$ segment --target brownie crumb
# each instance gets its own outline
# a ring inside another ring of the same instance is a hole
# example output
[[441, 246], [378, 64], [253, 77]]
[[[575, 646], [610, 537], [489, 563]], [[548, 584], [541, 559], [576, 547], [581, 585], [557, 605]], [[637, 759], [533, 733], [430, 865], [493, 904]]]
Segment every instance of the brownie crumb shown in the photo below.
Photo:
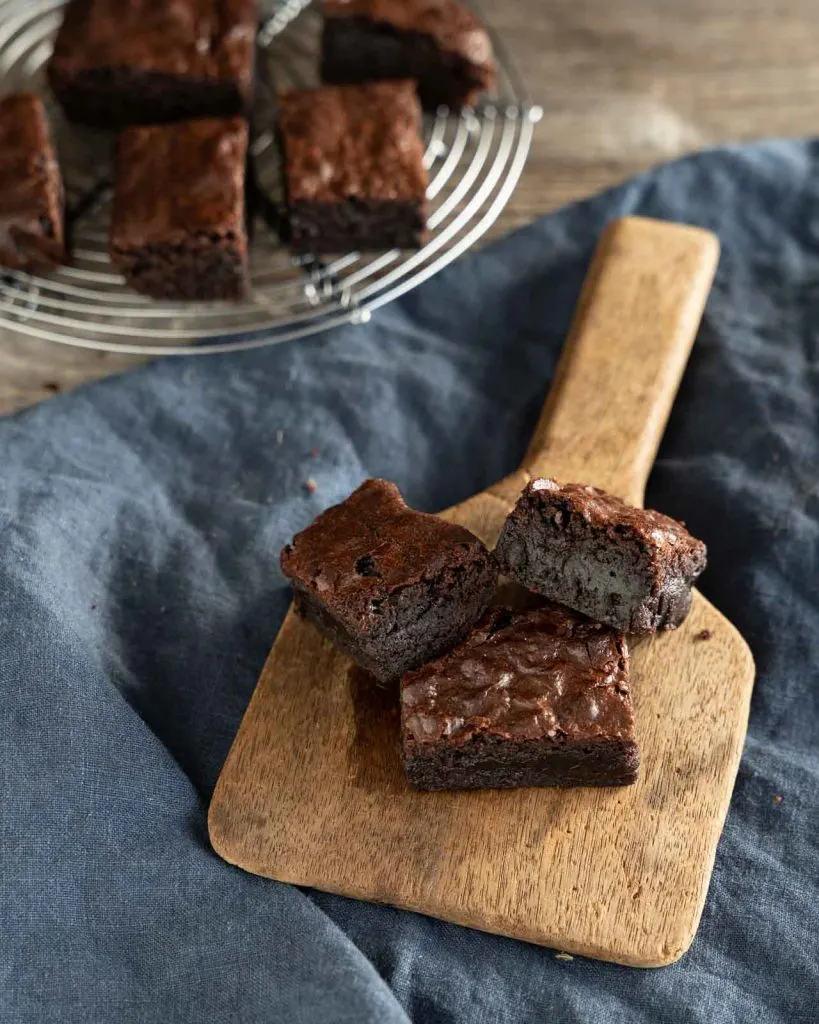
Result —
[[703, 629], [695, 635], [694, 640], [697, 641], [705, 641], [710, 640], [713, 634], [711, 630], [707, 629]]
[[773, 796], [773, 803], [778, 806], [779, 805], [783, 802], [783, 798], [782, 796], [777, 794]]

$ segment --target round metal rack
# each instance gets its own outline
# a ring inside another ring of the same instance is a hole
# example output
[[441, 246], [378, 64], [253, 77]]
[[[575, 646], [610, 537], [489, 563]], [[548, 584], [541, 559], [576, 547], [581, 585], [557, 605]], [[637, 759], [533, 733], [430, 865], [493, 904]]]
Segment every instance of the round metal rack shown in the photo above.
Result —
[[444, 109], [424, 121], [428, 175], [429, 241], [418, 251], [353, 252], [326, 260], [295, 258], [282, 245], [275, 230], [275, 213], [279, 208], [280, 157], [271, 132], [278, 89], [315, 85], [320, 17], [310, 0], [278, 0], [270, 5], [258, 39], [259, 84], [253, 117], [251, 150], [262, 207], [272, 214], [255, 220], [251, 250], [252, 297], [241, 304], [160, 304], [130, 291], [107, 258], [107, 230], [111, 189], [111, 137], [69, 125], [49, 96], [44, 71], [61, 18], [63, 0], [0, 0], [0, 81], [4, 93], [26, 89], [46, 96], [65, 180], [69, 227], [72, 239], [72, 264], [44, 277], [6, 270], [0, 274], [0, 325], [52, 342], [92, 349], [151, 355], [192, 355], [254, 348], [311, 335], [337, 324], [367, 321], [373, 311], [422, 283], [476, 243], [502, 212], [523, 170], [540, 109], [531, 105], [499, 40], [494, 40], [500, 67], [498, 89], [480, 108], [452, 117]]

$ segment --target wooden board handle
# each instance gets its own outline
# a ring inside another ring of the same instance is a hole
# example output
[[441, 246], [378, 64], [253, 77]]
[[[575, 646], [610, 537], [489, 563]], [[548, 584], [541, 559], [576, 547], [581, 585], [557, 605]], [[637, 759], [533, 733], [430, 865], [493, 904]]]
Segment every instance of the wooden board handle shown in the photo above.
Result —
[[719, 258], [719, 242], [712, 233], [698, 228], [634, 217], [612, 222], [600, 240], [580, 298], [575, 318], [545, 407], [521, 468], [530, 476], [549, 475], [561, 481], [595, 484], [635, 504], [642, 504], [647, 480], [698, 328]]

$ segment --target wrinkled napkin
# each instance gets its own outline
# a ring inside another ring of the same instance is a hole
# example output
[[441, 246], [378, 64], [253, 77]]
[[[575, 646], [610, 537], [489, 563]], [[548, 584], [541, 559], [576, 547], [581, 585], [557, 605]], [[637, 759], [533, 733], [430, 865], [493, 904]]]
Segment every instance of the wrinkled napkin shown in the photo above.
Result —
[[[777, 142], [699, 154], [545, 218], [460, 262], [362, 324], [254, 353], [167, 361], [84, 388], [0, 423], [0, 1021], [164, 1024], [215, 1022], [490, 1024], [533, 1022], [795, 1022], [816, 1020], [819, 991], [819, 814], [819, 150], [814, 142]], [[758, 668], [748, 739], [699, 934], [687, 956], [670, 968], [643, 972], [577, 958], [415, 915], [265, 881], [225, 865], [208, 849], [206, 803], [288, 602], [277, 553], [292, 533], [371, 474], [391, 477], [417, 507], [436, 511], [478, 491], [517, 467], [541, 407], [595, 241], [608, 219], [634, 212], [700, 224], [718, 232], [724, 249], [716, 286], [649, 486], [648, 504], [682, 519], [709, 544], [710, 562], [701, 590], [739, 627], [753, 648]]]

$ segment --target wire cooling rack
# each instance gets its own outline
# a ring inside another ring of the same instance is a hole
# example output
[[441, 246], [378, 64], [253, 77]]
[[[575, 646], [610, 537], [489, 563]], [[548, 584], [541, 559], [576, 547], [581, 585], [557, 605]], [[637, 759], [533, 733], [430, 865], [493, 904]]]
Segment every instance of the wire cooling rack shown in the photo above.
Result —
[[0, 274], [0, 325], [51, 342], [92, 349], [151, 355], [190, 355], [248, 349], [304, 337], [338, 324], [367, 321], [372, 312], [428, 279], [469, 248], [488, 230], [508, 202], [523, 169], [540, 109], [532, 105], [499, 40], [494, 39], [499, 65], [499, 87], [479, 108], [453, 117], [443, 110], [425, 120], [425, 160], [429, 173], [429, 239], [421, 250], [347, 254], [327, 260], [294, 257], [281, 245], [275, 230], [275, 214], [280, 208], [278, 153], [271, 130], [277, 89], [315, 85], [321, 15], [308, 0], [278, 0], [270, 4], [258, 40], [258, 89], [253, 118], [251, 151], [264, 215], [255, 221], [251, 251], [252, 298], [240, 304], [175, 304], [155, 302], [130, 291], [107, 257], [107, 227], [110, 213], [112, 138], [67, 124], [47, 91], [44, 71], [61, 18], [64, 0], [0, 0], [0, 85], [4, 93], [26, 89], [46, 96], [65, 179], [69, 228], [72, 242], [72, 264], [44, 277], [6, 270]]

